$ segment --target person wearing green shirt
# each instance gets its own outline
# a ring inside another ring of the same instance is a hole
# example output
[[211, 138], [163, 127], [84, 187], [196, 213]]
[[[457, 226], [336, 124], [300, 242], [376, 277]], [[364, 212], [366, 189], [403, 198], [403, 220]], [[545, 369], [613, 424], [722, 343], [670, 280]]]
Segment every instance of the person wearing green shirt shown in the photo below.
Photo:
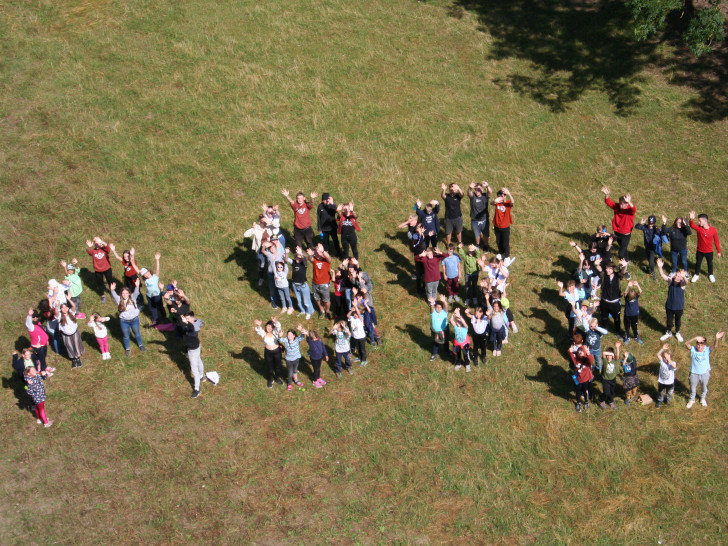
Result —
[[78, 273], [78, 260], [74, 257], [69, 265], [63, 259], [60, 263], [66, 272], [64, 284], [69, 287], [68, 291], [75, 306], [76, 312], [75, 316], [79, 319], [83, 319], [87, 317], [81, 311], [81, 298], [80, 296], [83, 290], [82, 282]]
[[619, 367], [617, 359], [615, 357], [615, 353], [613, 348], [608, 348], [603, 352], [602, 359], [602, 366], [601, 370], [603, 391], [602, 398], [599, 405], [602, 409], [606, 409], [608, 404], [611, 409], [616, 409], [614, 402], [614, 398], [616, 386], [616, 378], [619, 372]]
[[461, 259], [465, 280], [466, 296], [465, 305], [477, 305], [478, 301], [478, 280], [480, 269], [478, 263], [478, 259], [482, 256], [483, 252], [473, 244], [469, 245], [466, 251], [462, 243], [458, 243], [458, 254]]

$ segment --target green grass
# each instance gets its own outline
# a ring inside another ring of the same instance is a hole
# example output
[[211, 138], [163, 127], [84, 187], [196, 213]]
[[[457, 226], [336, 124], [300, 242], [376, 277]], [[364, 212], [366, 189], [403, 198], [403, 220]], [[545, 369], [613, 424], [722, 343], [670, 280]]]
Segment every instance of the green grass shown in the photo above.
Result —
[[[695, 115], [696, 89], [669, 84], [675, 71], [669, 47], [636, 47], [626, 41], [622, 24], [589, 6], [507, 4], [463, 3], [460, 11], [443, 1], [190, 2], [186, 3], [86, 1], [0, 3], [0, 252], [0, 339], [8, 355], [25, 335], [22, 318], [43, 293], [47, 279], [62, 275], [57, 261], [76, 256], [89, 268], [83, 241], [97, 234], [124, 248], [135, 246], [143, 266], [160, 250], [163, 280], [179, 279], [206, 325], [201, 337], [206, 368], [219, 371], [223, 382], [192, 401], [180, 345], [144, 329], [148, 353], [123, 359], [117, 330], [112, 330], [112, 361], [102, 362], [92, 342], [78, 373], [58, 358], [59, 373], [48, 382], [48, 413], [55, 426], [38, 430], [6, 379], [1, 390], [3, 445], [1, 542], [97, 542], [417, 543], [681, 543], [722, 541], [728, 524], [725, 513], [728, 470], [721, 454], [726, 440], [726, 353], [715, 356], [709, 408], [684, 409], [685, 389], [679, 389], [673, 408], [635, 407], [575, 414], [563, 356], [566, 321], [554, 281], [567, 278], [573, 259], [567, 242], [610, 218], [598, 188], [607, 183], [616, 195], [630, 191], [641, 216], [706, 211], [721, 234], [727, 233], [726, 120]], [[338, 201], [353, 199], [361, 215], [361, 260], [375, 281], [374, 295], [386, 344], [365, 369], [339, 381], [326, 369], [327, 388], [300, 392], [269, 391], [251, 364], [263, 355], [251, 321], [270, 316], [264, 292], [257, 292], [254, 258], [241, 238], [264, 202], [284, 203], [279, 189], [331, 192]], [[469, 375], [455, 374], [446, 363], [430, 364], [427, 309], [413, 294], [408, 252], [394, 226], [405, 219], [415, 198], [434, 199], [442, 182], [468, 183], [482, 179], [511, 188], [516, 201], [512, 246], [517, 257], [510, 299], [520, 328], [501, 357]], [[711, 334], [726, 324], [725, 266], [717, 260], [716, 286], [703, 281], [688, 288], [683, 334]], [[664, 318], [664, 289], [633, 268], [644, 289], [643, 346], [634, 348], [647, 392], [656, 387], [656, 354]], [[85, 287], [84, 310], [116, 314]], [[686, 386], [688, 359], [678, 348], [678, 380]], [[640, 235], [634, 234], [635, 261], [644, 261]]]

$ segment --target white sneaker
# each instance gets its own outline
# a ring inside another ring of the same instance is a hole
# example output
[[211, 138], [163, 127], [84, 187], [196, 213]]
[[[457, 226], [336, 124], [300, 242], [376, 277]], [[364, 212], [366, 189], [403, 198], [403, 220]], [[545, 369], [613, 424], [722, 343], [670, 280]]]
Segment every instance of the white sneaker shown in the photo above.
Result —
[[283, 306], [285, 307], [281, 307], [281, 314], [283, 314], [287, 313], [288, 310], [287, 307]]
[[710, 274], [709, 279], [711, 283], [715, 283], [716, 281], [715, 276]]
[[516, 324], [517, 323], [511, 323], [512, 329], [512, 330], [514, 333], [518, 333], [518, 328]]
[[311, 316], [310, 312], [309, 314], [308, 312], [305, 317], [305, 320], [310, 320]]
[[510, 267], [511, 264], [515, 262], [517, 258], [515, 257], [509, 257], [504, 260], [504, 264], [506, 268]]
[[454, 369], [456, 370], [456, 371], [461, 369], [462, 367], [463, 366], [459, 364], [457, 365], [456, 365]]
[[694, 405], [695, 401], [696, 400], [691, 400], [687, 403], [686, 408], [689, 409]]
[[496, 258], [499, 260], [503, 259], [502, 258], [501, 254], [500, 253], [496, 255]]
[[465, 372], [469, 372], [471, 371], [471, 367], [470, 365], [466, 365], [465, 370], [467, 371]]
[[701, 399], [700, 403], [703, 407], [707, 407], [708, 404], [707, 403], [706, 399], [702, 398]]
[[668, 331], [665, 335], [661, 336], [660, 339], [661, 341], [665, 341], [671, 337], [673, 335], [671, 331]]
[[453, 296], [448, 296], [448, 303], [453, 303], [453, 298], [454, 300]]
[[674, 277], [676, 273], [672, 272], [668, 275], [669, 278], [673, 278]]
[[691, 278], [691, 282], [694, 283], [698, 281], [699, 277], [700, 276], [696, 274]]
[[678, 331], [675, 335], [676, 340], [681, 343], [685, 341], [684, 340], [682, 336]]
[[454, 298], [456, 302], [460, 303], [462, 301], [460, 297], [457, 295], [455, 295]]

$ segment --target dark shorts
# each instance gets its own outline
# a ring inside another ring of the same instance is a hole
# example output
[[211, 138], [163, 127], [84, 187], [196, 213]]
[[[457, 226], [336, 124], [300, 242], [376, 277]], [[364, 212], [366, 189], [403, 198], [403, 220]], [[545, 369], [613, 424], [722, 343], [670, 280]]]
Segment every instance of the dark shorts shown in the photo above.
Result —
[[462, 233], [463, 228], [463, 224], [462, 217], [458, 217], [453, 219], [445, 218], [445, 224], [446, 234], [451, 234], [454, 230], [456, 234]]
[[315, 301], [321, 301], [327, 304], [330, 300], [330, 284], [323, 284], [319, 285], [317, 284], [313, 284], [313, 297]]

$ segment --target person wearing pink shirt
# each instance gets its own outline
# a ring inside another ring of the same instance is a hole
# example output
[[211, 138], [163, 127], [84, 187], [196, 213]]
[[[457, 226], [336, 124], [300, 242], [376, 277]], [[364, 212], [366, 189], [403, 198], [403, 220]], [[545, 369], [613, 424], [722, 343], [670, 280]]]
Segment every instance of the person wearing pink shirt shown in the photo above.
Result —
[[698, 240], [696, 255], [696, 262], [695, 273], [691, 280], [694, 283], [698, 281], [703, 259], [707, 260], [709, 280], [714, 283], [716, 280], [713, 271], [713, 247], [715, 246], [718, 258], [721, 258], [721, 251], [720, 242], [717, 231], [714, 227], [709, 225], [708, 216], [704, 214], [697, 215], [698, 223], [694, 222], [696, 215], [695, 211], [691, 211], [689, 215], [690, 219], [690, 227], [696, 232]]

